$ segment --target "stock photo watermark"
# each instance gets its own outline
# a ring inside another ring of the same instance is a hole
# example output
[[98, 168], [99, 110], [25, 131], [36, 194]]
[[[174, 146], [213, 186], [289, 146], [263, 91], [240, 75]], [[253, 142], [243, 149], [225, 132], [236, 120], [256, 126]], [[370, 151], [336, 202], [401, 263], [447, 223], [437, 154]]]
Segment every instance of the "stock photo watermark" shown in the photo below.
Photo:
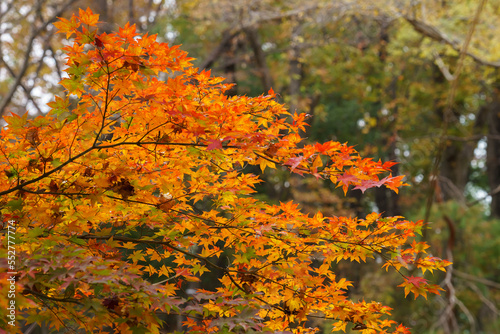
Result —
[[15, 326], [16, 314], [16, 274], [17, 276], [16, 267], [16, 228], [14, 220], [9, 220], [7, 224], [7, 234], [6, 238], [7, 248], [7, 278], [8, 289], [7, 293], [8, 301], [7, 311], [6, 313], [8, 320], [8, 324], [11, 326]]

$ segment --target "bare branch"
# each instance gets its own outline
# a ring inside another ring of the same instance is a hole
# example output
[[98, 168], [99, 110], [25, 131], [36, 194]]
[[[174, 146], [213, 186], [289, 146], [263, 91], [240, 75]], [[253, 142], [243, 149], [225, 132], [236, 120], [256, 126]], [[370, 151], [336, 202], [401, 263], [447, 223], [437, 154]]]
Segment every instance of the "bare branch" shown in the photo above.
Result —
[[471, 282], [468, 282], [468, 284], [471, 288], [477, 294], [479, 298], [494, 314], [499, 315], [500, 315], [500, 313], [498, 309], [492, 301], [485, 297], [483, 293], [481, 291], [476, 285]]
[[205, 69], [210, 68], [213, 64], [219, 57], [224, 51], [229, 44], [231, 40], [237, 36], [240, 32], [239, 29], [238, 31], [231, 33], [227, 31], [227, 32], [223, 34], [223, 38], [219, 44], [215, 47], [209, 55], [202, 63], [200, 66], [201, 69]]
[[497, 187], [492, 190], [487, 194], [484, 196], [469, 203], [467, 203], [467, 206], [472, 206], [478, 203], [487, 199], [488, 197], [493, 196], [499, 193], [500, 193], [500, 185], [497, 186]]
[[[407, 22], [411, 24], [416, 31], [438, 42], [444, 43], [452, 47], [456, 51], [460, 53], [462, 52], [460, 45], [464, 44], [449, 37], [443, 32], [436, 27], [428, 24], [422, 21], [411, 18], [405, 15], [404, 18]], [[496, 62], [488, 61], [469, 51], [465, 51], [465, 55], [470, 56], [477, 64], [498, 68], [500, 68], [500, 62]], [[441, 70], [443, 69], [436, 63]]]
[[450, 73], [448, 68], [442, 59], [437, 52], [433, 52], [433, 54], [435, 58], [435, 63], [438, 67], [442, 73], [445, 78], [449, 81], [453, 81], [455, 77]]
[[210, 68], [215, 61], [217, 59], [227, 46], [229, 42], [243, 31], [257, 27], [261, 24], [272, 21], [280, 21], [287, 18], [305, 14], [318, 8], [317, 4], [307, 6], [287, 11], [283, 13], [277, 13], [269, 14], [254, 12], [250, 13], [250, 19], [241, 22], [236, 26], [227, 30], [223, 34], [223, 38], [216, 48], [215, 47], [206, 59], [202, 63], [199, 67], [203, 69]]

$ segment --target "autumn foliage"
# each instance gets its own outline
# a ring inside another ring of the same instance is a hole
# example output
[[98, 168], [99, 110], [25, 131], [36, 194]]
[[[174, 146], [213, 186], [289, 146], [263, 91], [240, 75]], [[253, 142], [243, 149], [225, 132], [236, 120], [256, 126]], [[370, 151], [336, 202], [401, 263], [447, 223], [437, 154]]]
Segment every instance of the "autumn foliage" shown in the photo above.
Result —
[[[54, 25], [72, 41], [64, 50], [67, 55], [67, 77], [61, 81], [68, 97], [56, 97], [46, 117], [8, 116], [0, 137], [0, 204], [4, 234], [9, 221], [16, 225], [17, 287], [18, 323], [44, 322], [54, 328], [82, 329], [87, 332], [158, 333], [170, 313], [185, 316], [184, 329], [191, 332], [228, 333], [251, 329], [260, 332], [316, 332], [306, 321], [315, 318], [332, 319], [335, 331], [353, 327], [364, 333], [405, 333], [408, 329], [390, 320], [390, 309], [376, 301], [351, 300], [347, 292], [351, 283], [347, 278], [337, 277], [332, 268], [339, 261], [363, 261], [376, 257], [384, 260], [383, 267], [399, 271], [405, 294], [438, 293], [439, 287], [428, 283], [423, 273], [448, 266], [447, 262], [425, 254], [426, 244], [413, 240], [424, 224], [373, 213], [364, 218], [307, 216], [293, 202], [269, 205], [252, 197], [260, 177], [247, 172], [251, 165], [267, 168], [287, 168], [290, 172], [329, 180], [344, 190], [385, 186], [397, 192], [403, 177], [389, 175], [391, 162], [383, 163], [360, 157], [352, 147], [336, 142], [305, 144], [299, 134], [306, 125], [306, 114], [290, 114], [276, 99], [274, 92], [253, 98], [243, 96], [229, 97], [223, 94], [232, 87], [221, 79], [192, 66], [188, 55], [177, 47], [157, 42], [154, 35], [139, 36], [130, 24], [109, 35], [97, 30], [98, 16], [87, 10]], [[216, 289], [185, 294], [187, 283], [197, 281], [207, 272], [218, 272], [221, 280]], [[0, 309], [7, 309], [5, 270], [1, 279]], [[7, 328], [7, 318], [0, 318], [1, 328]], [[8, 257], [2, 247], [2, 261]]]

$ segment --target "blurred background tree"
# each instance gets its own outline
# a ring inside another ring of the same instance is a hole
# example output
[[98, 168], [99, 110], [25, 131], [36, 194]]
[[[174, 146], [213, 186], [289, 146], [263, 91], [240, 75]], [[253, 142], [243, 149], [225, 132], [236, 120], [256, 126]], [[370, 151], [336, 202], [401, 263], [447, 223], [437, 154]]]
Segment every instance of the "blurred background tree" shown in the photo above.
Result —
[[[413, 328], [415, 333], [500, 333], [499, 307], [500, 287], [500, 5], [497, 1], [367, 0], [287, 0], [168, 0], [5, 0], [0, 5], [0, 115], [6, 112], [42, 114], [54, 94], [64, 94], [57, 83], [63, 75], [61, 54], [54, 51], [61, 46], [63, 36], [57, 36], [51, 23], [59, 16], [68, 17], [80, 7], [90, 7], [101, 16], [103, 31], [110, 31], [128, 21], [172, 44], [182, 44], [201, 69], [207, 69], [237, 84], [229, 94], [259, 95], [272, 87], [291, 110], [312, 115], [306, 137], [316, 141], [334, 139], [354, 145], [363, 154], [379, 159], [398, 161], [393, 174], [404, 174], [411, 186], [396, 194], [383, 187], [370, 192], [349, 191], [347, 200], [335, 189], [319, 180], [289, 176], [276, 171], [263, 175], [270, 184], [260, 190], [260, 196], [270, 202], [295, 199], [306, 212], [322, 211], [329, 215], [362, 214], [377, 211], [390, 215], [402, 215], [411, 219], [427, 219], [431, 229], [424, 234], [436, 255], [454, 261], [453, 269], [445, 275], [435, 274], [435, 280], [447, 290], [441, 297], [429, 297], [429, 303], [404, 299], [402, 292], [388, 288], [395, 277], [367, 266], [343, 265], [336, 269], [356, 283], [350, 294], [367, 300], [378, 299], [393, 305], [397, 319]], [[468, 32], [472, 32], [470, 44], [465, 48]], [[322, 323], [323, 330], [328, 331], [328, 323]], [[463, 67], [459, 67], [462, 51]]]

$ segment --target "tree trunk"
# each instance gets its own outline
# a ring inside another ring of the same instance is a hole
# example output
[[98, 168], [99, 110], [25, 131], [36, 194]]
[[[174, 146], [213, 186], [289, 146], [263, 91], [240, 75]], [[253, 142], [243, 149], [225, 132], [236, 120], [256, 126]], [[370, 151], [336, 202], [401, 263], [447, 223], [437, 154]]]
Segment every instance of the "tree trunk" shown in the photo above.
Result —
[[300, 89], [304, 73], [303, 74], [302, 62], [300, 61], [301, 55], [301, 51], [299, 45], [300, 37], [302, 28], [299, 22], [293, 29], [291, 40], [291, 47], [289, 65], [290, 82], [289, 85], [289, 108], [291, 113], [297, 112], [299, 113], [301, 112], [297, 110], [300, 92]]
[[[382, 123], [380, 131], [382, 132], [382, 147], [387, 149], [387, 155], [382, 157], [384, 160], [397, 161], [396, 148], [396, 143], [395, 139], [397, 134], [397, 130], [395, 126], [395, 119], [397, 119], [398, 109], [397, 105], [390, 109], [394, 120], [388, 120], [384, 123]], [[385, 187], [381, 187], [379, 188], [375, 188], [375, 202], [380, 212], [387, 216], [398, 216], [402, 215], [399, 203], [399, 196], [393, 191]], [[388, 52], [387, 47], [390, 41], [389, 38], [389, 34], [390, 22], [382, 21], [381, 24], [379, 36], [379, 46], [378, 55], [381, 66], [385, 66]], [[381, 90], [385, 90], [385, 92], [390, 101], [397, 99], [397, 76], [392, 78], [392, 79], [388, 87], [380, 87]], [[399, 165], [394, 165], [391, 169], [391, 173], [394, 175], [399, 175]], [[384, 101], [381, 101], [381, 105], [383, 105]]]
[[491, 193], [491, 217], [496, 218], [500, 218], [500, 193], [497, 188], [500, 186], [500, 95], [499, 97], [500, 92], [497, 88], [494, 93], [495, 95], [492, 102], [488, 107], [487, 120], [488, 125], [487, 156], [486, 163], [489, 188]]
[[456, 200], [463, 203], [465, 202], [464, 194], [465, 188], [469, 180], [470, 168], [470, 164], [474, 156], [474, 150], [477, 144], [477, 141], [462, 142], [456, 141], [450, 141], [447, 144], [442, 154], [443, 154], [441, 162], [439, 179], [441, 199], [444, 201], [451, 200]]
[[267, 64], [265, 55], [261, 45], [257, 29], [253, 28], [249, 28], [245, 30], [249, 43], [253, 51], [256, 65], [257, 65], [257, 73], [261, 80], [262, 86], [264, 91], [267, 92], [272, 88], [273, 82], [269, 68]]

